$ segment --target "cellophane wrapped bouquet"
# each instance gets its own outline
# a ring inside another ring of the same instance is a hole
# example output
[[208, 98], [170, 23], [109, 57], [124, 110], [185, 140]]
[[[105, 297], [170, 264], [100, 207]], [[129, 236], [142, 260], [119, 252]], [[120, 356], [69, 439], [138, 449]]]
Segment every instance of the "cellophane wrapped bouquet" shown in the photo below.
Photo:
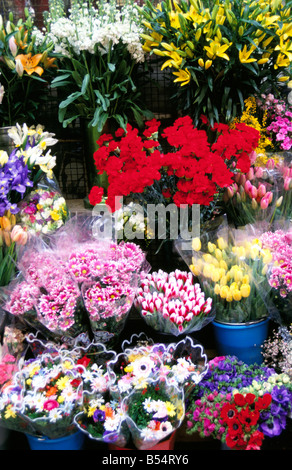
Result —
[[73, 341], [81, 335], [86, 334], [91, 341], [94, 336], [96, 342], [114, 341], [122, 331], [131, 308], [145, 260], [145, 255], [138, 245], [124, 242], [118, 243], [112, 240], [95, 239], [88, 230], [88, 218], [78, 229], [76, 221], [71, 219], [57, 232], [55, 232], [45, 241], [33, 237], [18, 261], [19, 276], [3, 290], [4, 310], [24, 321], [47, 336]]
[[135, 304], [145, 322], [153, 328], [163, 334], [171, 334], [177, 336], [181, 334], [186, 334], [201, 329], [214, 318], [212, 307], [212, 299], [206, 297], [199, 284], [195, 282], [192, 273], [179, 270], [169, 273], [159, 270], [159, 271], [146, 274], [143, 277], [135, 299]]
[[26, 348], [25, 337], [22, 331], [18, 328], [12, 324], [4, 327], [2, 344], [0, 346], [0, 390], [13, 376], [18, 369], [18, 363], [21, 357], [25, 354]]
[[145, 450], [150, 449], [160, 442], [168, 437], [181, 425], [185, 415], [184, 394], [182, 389], [173, 384], [169, 384], [166, 378], [164, 381], [159, 378], [153, 381], [151, 380], [144, 382], [143, 387], [135, 388], [123, 402], [123, 408], [126, 415], [126, 420], [131, 433], [131, 436], [135, 446], [139, 450]]
[[68, 357], [63, 358], [59, 355], [44, 354], [35, 358], [23, 360], [19, 365], [19, 369], [13, 377], [8, 385], [2, 389], [0, 398], [1, 408], [1, 422], [3, 426], [37, 436], [55, 439], [77, 432], [74, 422], [74, 417], [81, 408], [82, 404], [82, 380], [81, 375], [73, 360]]
[[[207, 297], [211, 297], [215, 313], [215, 320], [230, 323], [244, 323], [266, 318], [268, 314], [267, 308], [262, 299], [261, 293], [270, 290], [266, 275], [271, 258], [270, 249], [264, 249], [258, 238], [252, 234], [252, 227], [248, 230], [233, 229], [224, 224], [222, 227], [192, 240], [192, 249], [181, 252], [191, 271], [198, 279], [202, 289]], [[180, 243], [176, 244], [179, 248]]]
[[270, 314], [274, 321], [283, 326], [290, 327], [292, 318], [292, 261], [292, 236], [291, 223], [285, 228], [264, 232], [260, 237], [263, 248], [271, 251], [272, 261], [267, 272], [267, 277], [270, 289], [263, 297], [269, 309]]

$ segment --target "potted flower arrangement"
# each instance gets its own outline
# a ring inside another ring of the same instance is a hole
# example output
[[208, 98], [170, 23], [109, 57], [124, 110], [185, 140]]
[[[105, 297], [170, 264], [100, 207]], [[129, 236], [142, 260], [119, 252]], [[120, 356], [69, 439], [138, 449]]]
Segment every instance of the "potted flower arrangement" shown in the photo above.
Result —
[[266, 366], [248, 365], [231, 356], [221, 356], [209, 361], [209, 370], [203, 379], [194, 391], [186, 410], [187, 428], [187, 433], [192, 434], [197, 431], [203, 437], [210, 436], [219, 440], [230, 448], [240, 450], [259, 450], [265, 438], [280, 435], [285, 428], [291, 405], [291, 386], [288, 376], [284, 374], [278, 374], [272, 369]]
[[163, 334], [169, 334], [177, 336], [199, 330], [214, 318], [212, 311], [212, 298], [206, 298], [204, 293], [198, 283], [194, 283], [193, 273], [176, 270], [175, 272], [167, 273], [160, 270], [145, 275], [137, 292], [135, 300], [135, 305], [139, 310], [141, 315], [145, 322], [155, 330]]
[[12, 12], [9, 13], [9, 20], [4, 24], [2, 16], [0, 18], [0, 35], [1, 41], [0, 50], [1, 94], [0, 121], [6, 132], [8, 126], [13, 126], [17, 123], [21, 124], [29, 121], [31, 126], [37, 120], [41, 105], [45, 102], [48, 89], [48, 85], [54, 74], [56, 66], [55, 62], [56, 58], [52, 51], [52, 43], [34, 24], [32, 16], [29, 13], [27, 7], [24, 10], [25, 19], [19, 19], [15, 24]]
[[288, 81], [290, 77], [289, 70], [291, 59], [286, 49], [289, 45], [289, 40], [285, 33], [291, 21], [290, 7], [279, 2], [275, 4], [265, 1], [261, 6], [251, 1], [233, 0], [226, 2], [185, 1], [177, 2], [163, 1], [157, 5], [147, 0], [140, 10], [144, 16], [143, 47], [148, 54], [156, 54], [162, 61], [161, 70], [170, 69], [174, 77], [173, 82], [178, 85], [175, 97], [178, 108], [185, 114], [190, 114], [197, 125], [201, 114], [206, 114], [211, 122], [228, 122], [243, 112], [245, 99], [256, 94], [272, 92], [279, 93], [282, 84]]

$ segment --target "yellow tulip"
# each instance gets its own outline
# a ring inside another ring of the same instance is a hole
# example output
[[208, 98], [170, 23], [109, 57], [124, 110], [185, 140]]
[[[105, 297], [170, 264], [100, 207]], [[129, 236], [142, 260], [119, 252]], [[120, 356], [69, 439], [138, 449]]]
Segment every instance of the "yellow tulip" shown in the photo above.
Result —
[[200, 251], [201, 249], [201, 242], [199, 238], [197, 237], [192, 240], [192, 249], [195, 251]]
[[242, 284], [240, 288], [240, 290], [242, 297], [246, 298], [249, 297], [250, 293], [250, 285], [248, 284]]
[[222, 252], [221, 250], [217, 248], [215, 251], [215, 255], [218, 261], [220, 261], [222, 258]]
[[226, 286], [222, 286], [220, 289], [220, 297], [223, 298], [227, 298], [227, 297], [229, 294], [229, 287], [225, 285]]
[[196, 276], [200, 275], [201, 273], [200, 269], [198, 265], [192, 265], [194, 264], [190, 265], [190, 269], [192, 273]]
[[220, 293], [221, 288], [219, 284], [215, 284], [214, 289], [214, 293], [217, 295], [221, 294]]
[[223, 250], [227, 248], [227, 243], [224, 239], [223, 237], [219, 237], [217, 241], [217, 245], [219, 249]]
[[211, 253], [213, 253], [216, 247], [216, 245], [210, 242], [208, 242], [208, 251]]
[[242, 297], [241, 291], [239, 289], [235, 289], [232, 293], [234, 301], [235, 300], [236, 301], [240, 301]]

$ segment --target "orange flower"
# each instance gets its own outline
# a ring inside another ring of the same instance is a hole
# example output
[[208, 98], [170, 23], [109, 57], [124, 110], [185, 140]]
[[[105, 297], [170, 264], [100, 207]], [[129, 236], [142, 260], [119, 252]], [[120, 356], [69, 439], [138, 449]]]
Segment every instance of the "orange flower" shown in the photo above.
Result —
[[46, 395], [47, 397], [52, 396], [56, 394], [58, 390], [57, 387], [51, 386], [53, 387], [51, 387], [47, 390]]
[[39, 75], [41, 76], [43, 72], [43, 68], [38, 65], [42, 57], [42, 54], [37, 54], [33, 56], [32, 57], [31, 53], [25, 55], [23, 54], [18, 55], [15, 59], [19, 59], [22, 65], [24, 70], [30, 75], [35, 72]]
[[43, 61], [43, 65], [45, 69], [52, 67], [57, 67], [57, 65], [53, 63], [56, 59], [57, 58], [53, 58], [45, 57]]

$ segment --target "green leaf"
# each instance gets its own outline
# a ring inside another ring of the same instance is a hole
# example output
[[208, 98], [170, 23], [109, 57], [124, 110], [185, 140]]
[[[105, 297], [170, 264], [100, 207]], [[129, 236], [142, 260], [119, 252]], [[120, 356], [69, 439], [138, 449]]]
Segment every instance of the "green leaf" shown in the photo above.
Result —
[[75, 101], [82, 96], [82, 93], [80, 92], [75, 92], [73, 93], [59, 104], [59, 108], [66, 108], [67, 106]]
[[84, 95], [86, 92], [90, 81], [90, 77], [89, 74], [86, 74], [84, 77], [82, 84], [81, 91], [82, 94]]
[[110, 103], [108, 99], [99, 92], [99, 90], [94, 90], [95, 93], [98, 99], [97, 102], [99, 105], [100, 103], [104, 111], [107, 111], [109, 107]]

